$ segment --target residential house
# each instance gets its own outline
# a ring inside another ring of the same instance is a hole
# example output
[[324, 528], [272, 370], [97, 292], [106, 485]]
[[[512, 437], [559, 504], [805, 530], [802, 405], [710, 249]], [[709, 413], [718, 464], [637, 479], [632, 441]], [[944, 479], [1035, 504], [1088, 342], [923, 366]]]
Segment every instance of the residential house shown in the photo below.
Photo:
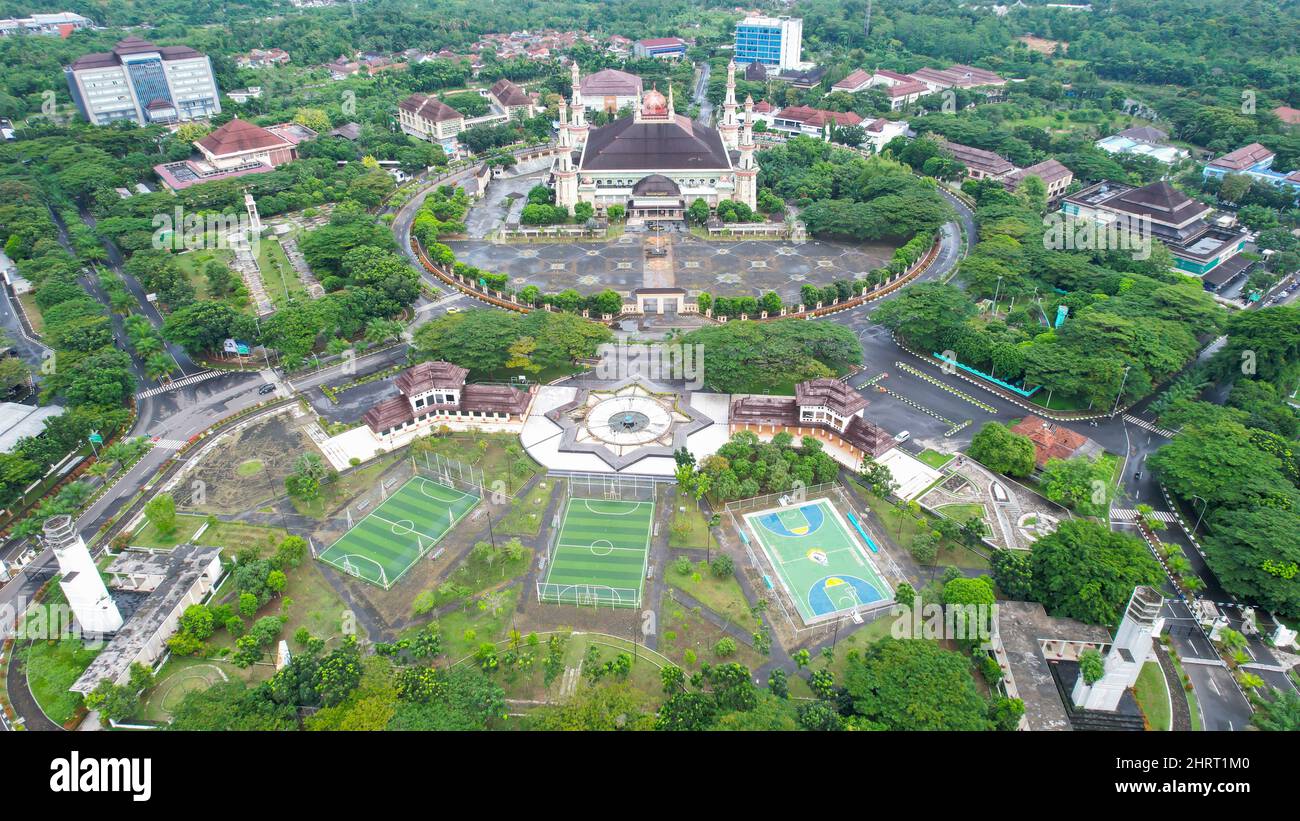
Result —
[[1276, 156], [1274, 152], [1259, 143], [1252, 143], [1213, 160], [1206, 164], [1203, 173], [1205, 179], [1217, 178], [1221, 179], [1230, 174], [1246, 175], [1279, 188], [1286, 187], [1291, 189], [1293, 193], [1300, 195], [1300, 170], [1285, 172], [1275, 171], [1272, 166]]
[[507, 114], [510, 119], [520, 119], [528, 117], [531, 111], [532, 103], [527, 93], [519, 86], [505, 78], [501, 78], [489, 89], [489, 98], [496, 106]]
[[1104, 451], [1103, 447], [1093, 440], [1058, 423], [1053, 423], [1031, 414], [1027, 416], [1019, 423], [1011, 428], [1012, 432], [1029, 438], [1034, 443], [1036, 467], [1043, 468], [1050, 459], [1064, 460], [1081, 456], [1096, 460]]
[[1148, 157], [1167, 165], [1173, 165], [1189, 157], [1188, 152], [1169, 144], [1167, 132], [1150, 126], [1135, 126], [1099, 140], [1095, 142], [1096, 147], [1113, 154], [1124, 154]]
[[940, 139], [940, 146], [966, 167], [968, 177], [975, 179], [1002, 179], [1016, 170], [1013, 164], [999, 155], [993, 152]]

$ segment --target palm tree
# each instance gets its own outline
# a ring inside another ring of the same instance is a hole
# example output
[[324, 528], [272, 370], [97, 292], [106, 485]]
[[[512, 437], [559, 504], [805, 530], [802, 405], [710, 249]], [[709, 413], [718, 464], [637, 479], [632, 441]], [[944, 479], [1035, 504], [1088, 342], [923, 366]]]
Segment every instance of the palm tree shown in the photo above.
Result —
[[174, 362], [170, 356], [164, 353], [158, 353], [148, 357], [144, 364], [146, 375], [153, 380], [159, 380], [171, 373], [174, 367]]

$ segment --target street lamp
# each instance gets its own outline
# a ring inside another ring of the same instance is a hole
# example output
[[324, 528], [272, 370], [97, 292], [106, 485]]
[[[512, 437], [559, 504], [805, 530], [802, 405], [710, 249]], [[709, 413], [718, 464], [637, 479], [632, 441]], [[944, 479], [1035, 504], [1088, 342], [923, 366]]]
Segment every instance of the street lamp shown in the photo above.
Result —
[[1125, 364], [1123, 377], [1120, 386], [1111, 415], [1113, 417], [1118, 411], [1123, 389], [1126, 383], [1127, 375], [1131, 366]]
[[1194, 539], [1205, 511], [1208, 506], [1207, 500], [1193, 493], [1192, 498], [1202, 501], [1202, 507], [1192, 531], [1192, 536]]

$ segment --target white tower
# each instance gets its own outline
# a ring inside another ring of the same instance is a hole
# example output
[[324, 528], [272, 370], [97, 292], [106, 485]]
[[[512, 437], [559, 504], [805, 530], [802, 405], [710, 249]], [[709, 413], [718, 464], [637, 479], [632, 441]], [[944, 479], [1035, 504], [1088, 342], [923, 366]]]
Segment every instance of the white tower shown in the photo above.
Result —
[[728, 66], [728, 75], [722, 116], [718, 128], [724, 146], [729, 150], [738, 149], [740, 125], [737, 120], [736, 112], [737, 106], [735, 95], [735, 63], [733, 59]]
[[571, 65], [571, 78], [572, 90], [571, 94], [572, 116], [572, 122], [569, 129], [572, 147], [577, 147], [585, 145], [589, 129], [585, 116], [585, 107], [580, 88], [580, 78], [578, 65], [575, 60]]
[[115, 603], [111, 598], [85, 543], [76, 530], [70, 516], [60, 515], [48, 519], [44, 525], [44, 541], [53, 548], [60, 568], [61, 578], [60, 585], [79, 626], [84, 634], [102, 635], [115, 632], [123, 626], [123, 619]]
[[568, 124], [567, 106], [561, 101], [559, 107], [560, 124], [558, 138], [559, 151], [552, 167], [556, 196], [556, 205], [571, 209], [577, 202], [578, 174], [573, 164], [571, 130]]
[[249, 229], [251, 234], [260, 234], [263, 229], [263, 225], [260, 219], [260, 215], [257, 206], [253, 197], [247, 190], [244, 195], [244, 202], [250, 220]]
[[753, 137], [753, 97], [747, 97], [745, 104], [745, 122], [741, 133], [739, 147], [740, 155], [735, 173], [734, 200], [745, 203], [750, 209], [756, 209], [757, 176], [760, 169], [755, 157], [756, 148]]
[[1104, 677], [1089, 686], [1080, 674], [1072, 693], [1072, 698], [1076, 706], [1090, 710], [1115, 711], [1125, 690], [1136, 683], [1142, 666], [1152, 651], [1152, 637], [1159, 633], [1164, 621], [1159, 615], [1163, 602], [1162, 594], [1150, 587], [1136, 587], [1129, 601], [1111, 647], [1104, 660]]

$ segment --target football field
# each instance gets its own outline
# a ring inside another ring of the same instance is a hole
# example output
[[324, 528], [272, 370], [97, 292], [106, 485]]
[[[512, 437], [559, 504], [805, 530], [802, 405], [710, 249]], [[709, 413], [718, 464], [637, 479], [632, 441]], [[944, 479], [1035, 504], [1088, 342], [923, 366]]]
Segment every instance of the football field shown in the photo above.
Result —
[[479, 496], [417, 476], [409, 480], [344, 534], [340, 539], [319, 555], [320, 560], [350, 575], [389, 588], [479, 502]]
[[544, 602], [615, 607], [640, 607], [642, 582], [645, 578], [655, 507], [653, 502], [571, 498], [566, 505], [560, 533], [544, 579], [537, 584], [539, 600]]

